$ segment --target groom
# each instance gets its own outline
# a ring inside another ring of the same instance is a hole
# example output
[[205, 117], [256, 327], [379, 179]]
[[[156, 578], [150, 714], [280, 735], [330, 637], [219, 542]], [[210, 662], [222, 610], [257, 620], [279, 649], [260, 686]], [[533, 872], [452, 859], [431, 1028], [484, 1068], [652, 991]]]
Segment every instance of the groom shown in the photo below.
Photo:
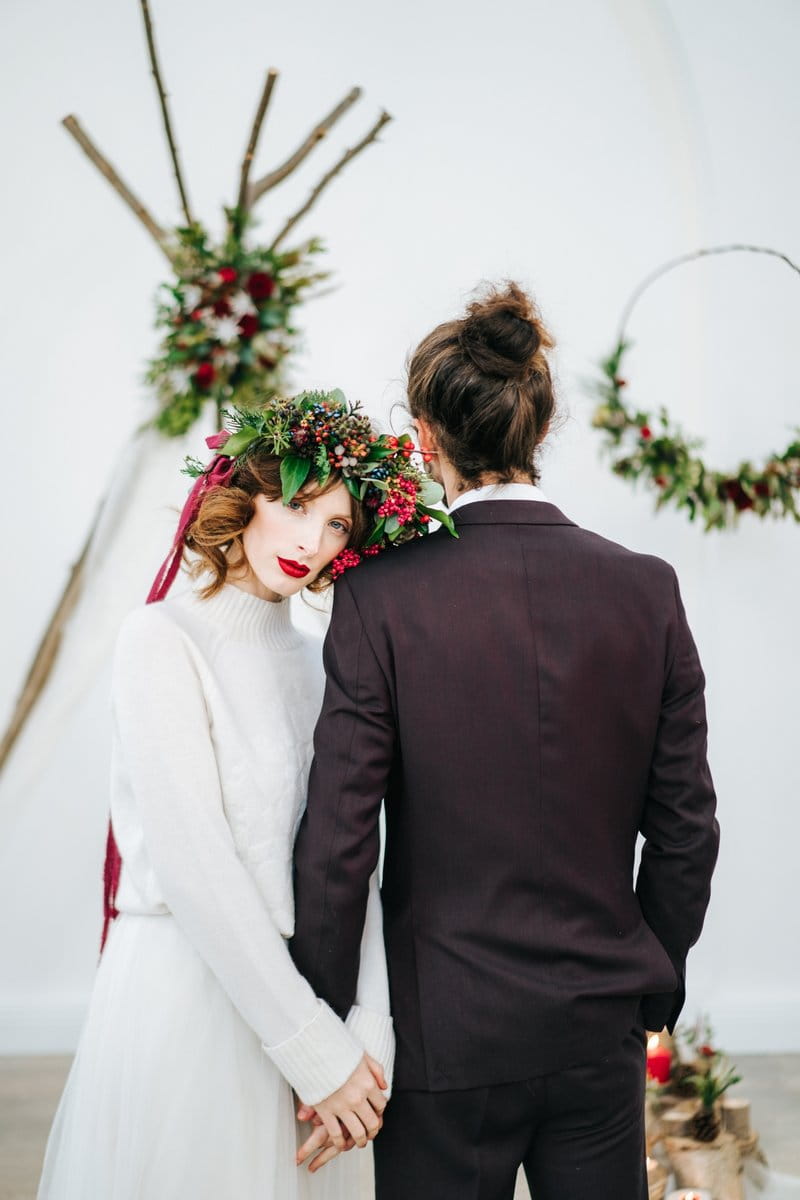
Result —
[[[378, 1200], [511, 1200], [518, 1165], [523, 1165], [536, 1200], [643, 1200], [647, 1197], [643, 1128], [645, 1029], [672, 1028], [683, 1003], [685, 959], [702, 926], [718, 844], [714, 792], [707, 765], [703, 675], [671, 567], [577, 527], [535, 487], [535, 454], [554, 412], [547, 351], [552, 344], [530, 299], [513, 284], [473, 304], [463, 318], [440, 325], [419, 345], [409, 367], [409, 403], [422, 446], [433, 456], [460, 537], [441, 531], [346, 573], [338, 583], [325, 653], [328, 684], [317, 732], [308, 806], [296, 845], [296, 931], [291, 953], [314, 988], [344, 1017], [353, 1003], [369, 879], [379, 857], [379, 810], [385, 797], [386, 843], [382, 899], [397, 1053], [394, 1089], [375, 1148]], [[634, 853], [639, 832], [645, 840], [634, 887]]]

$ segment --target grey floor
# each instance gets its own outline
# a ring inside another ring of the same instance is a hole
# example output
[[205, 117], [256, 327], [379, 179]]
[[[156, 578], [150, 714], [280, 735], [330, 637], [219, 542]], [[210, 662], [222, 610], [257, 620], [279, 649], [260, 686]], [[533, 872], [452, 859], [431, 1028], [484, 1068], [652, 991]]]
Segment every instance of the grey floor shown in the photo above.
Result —
[[[69, 1066], [69, 1057], [0, 1057], [0, 1200], [34, 1200], [39, 1171], [48, 1131]], [[800, 1054], [765, 1056], [737, 1056], [737, 1060], [744, 1082], [733, 1091], [751, 1099], [754, 1124], [761, 1134], [762, 1144], [772, 1167], [785, 1173], [800, 1176]], [[521, 1180], [517, 1190], [517, 1200], [527, 1200], [528, 1191]]]

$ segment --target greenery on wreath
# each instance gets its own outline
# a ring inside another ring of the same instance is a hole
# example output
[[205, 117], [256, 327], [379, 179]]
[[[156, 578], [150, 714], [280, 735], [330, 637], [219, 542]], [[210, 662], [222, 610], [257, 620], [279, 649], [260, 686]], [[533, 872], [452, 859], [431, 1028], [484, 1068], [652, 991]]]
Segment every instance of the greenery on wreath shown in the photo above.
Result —
[[772, 454], [760, 465], [744, 460], [735, 471], [721, 471], [709, 467], [700, 455], [701, 441], [687, 438], [662, 407], [656, 413], [626, 402], [627, 381], [624, 377], [623, 359], [631, 344], [621, 339], [612, 353], [601, 365], [602, 377], [595, 387], [600, 400], [592, 418], [593, 426], [604, 431], [613, 471], [626, 480], [643, 480], [657, 492], [657, 509], [669, 504], [688, 512], [690, 520], [701, 518], [706, 530], [724, 528], [733, 524], [740, 513], [749, 510], [759, 516], [790, 516], [800, 522], [797, 500], [800, 489], [800, 433], [782, 453]]
[[[333, 577], [367, 557], [427, 533], [432, 520], [438, 521], [457, 537], [451, 516], [439, 507], [444, 495], [441, 485], [430, 479], [412, 459], [418, 454], [410, 435], [377, 435], [358, 404], [348, 402], [341, 389], [328, 392], [305, 392], [289, 399], [275, 398], [257, 412], [234, 409], [225, 413], [229, 428], [206, 440], [218, 455], [239, 460], [266, 444], [268, 451], [281, 459], [282, 500], [287, 505], [310, 480], [324, 487], [333, 471], [339, 471], [349, 492], [373, 513], [373, 528], [360, 554], [348, 548], [334, 560]], [[184, 471], [195, 478], [208, 473], [209, 467], [189, 457]]]
[[657, 267], [637, 288], [625, 307], [616, 346], [610, 355], [600, 363], [600, 377], [590, 385], [598, 400], [592, 419], [593, 426], [603, 432], [613, 471], [626, 480], [642, 481], [657, 493], [656, 509], [669, 505], [687, 512], [690, 520], [701, 519], [707, 531], [733, 526], [742, 512], [749, 511], [760, 517], [789, 517], [799, 522], [798, 495], [800, 491], [800, 427], [785, 450], [773, 453], [760, 463], [744, 460], [735, 470], [723, 471], [708, 466], [701, 455], [702, 441], [686, 437], [664, 406], [655, 412], [627, 400], [628, 384], [622, 364], [631, 346], [624, 333], [633, 308], [647, 289], [661, 276], [683, 264], [714, 255], [743, 252], [767, 255], [780, 260], [800, 275], [800, 268], [783, 253], [764, 247], [737, 244], [706, 248], [686, 254]]
[[171, 437], [189, 430], [209, 398], [215, 402], [219, 411], [233, 402], [241, 409], [258, 408], [284, 387], [282, 365], [298, 339], [291, 315], [313, 285], [326, 277], [326, 273], [315, 269], [313, 260], [323, 247], [316, 239], [286, 253], [261, 247], [246, 248], [242, 236], [242, 222], [229, 212], [229, 233], [222, 246], [211, 246], [207, 232], [197, 224], [177, 230], [174, 255], [175, 279], [162, 287], [156, 325], [164, 332], [158, 355], [150, 362], [146, 378], [155, 388], [160, 405], [154, 426]]

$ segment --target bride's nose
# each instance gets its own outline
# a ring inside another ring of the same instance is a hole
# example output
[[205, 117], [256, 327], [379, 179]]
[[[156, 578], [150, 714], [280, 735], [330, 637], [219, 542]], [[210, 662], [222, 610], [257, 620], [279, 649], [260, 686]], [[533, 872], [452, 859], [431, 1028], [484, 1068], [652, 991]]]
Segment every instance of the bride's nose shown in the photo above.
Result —
[[314, 557], [319, 551], [322, 537], [322, 527], [317, 523], [309, 522], [304, 527], [301, 535], [298, 540], [298, 549], [306, 556], [310, 558]]

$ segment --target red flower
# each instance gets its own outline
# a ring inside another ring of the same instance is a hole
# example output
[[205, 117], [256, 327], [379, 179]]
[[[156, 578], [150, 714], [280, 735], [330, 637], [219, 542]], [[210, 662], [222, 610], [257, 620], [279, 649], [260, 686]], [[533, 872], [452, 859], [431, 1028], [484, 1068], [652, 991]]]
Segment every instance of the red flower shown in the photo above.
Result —
[[769, 484], [765, 481], [759, 481], [754, 484], [754, 490], [757, 496], [764, 498], [769, 497], [770, 493]]
[[658, 475], [660, 476], [656, 476], [654, 481], [659, 488], [663, 488], [667, 485], [667, 480], [664, 476]]
[[213, 311], [217, 317], [229, 316], [231, 310], [228, 301], [224, 299], [218, 299], [213, 306]]
[[253, 300], [257, 302], [268, 299], [273, 293], [275, 286], [275, 282], [271, 275], [264, 272], [255, 272], [250, 277], [246, 286], [248, 292]]
[[640, 428], [640, 436], [643, 440], [647, 440], [652, 437], [652, 433], [649, 427], [645, 425]]
[[254, 315], [250, 314], [246, 314], [239, 320], [239, 327], [243, 338], [251, 338], [259, 331], [259, 325], [258, 318]]
[[745, 491], [742, 485], [738, 479], [734, 480], [733, 479], [725, 482], [723, 486], [726, 498], [732, 502], [738, 511], [744, 511], [753, 507], [753, 501]]
[[708, 1044], [705, 1044], [699, 1047], [699, 1054], [704, 1057], [711, 1058], [709, 1057], [714, 1057], [715, 1053], [714, 1049]]
[[204, 362], [199, 364], [196, 372], [195, 379], [198, 387], [203, 388], [211, 387], [216, 375], [215, 367], [209, 362]]
[[219, 277], [222, 283], [229, 284], [235, 282], [238, 276], [238, 273], [236, 269], [231, 267], [221, 267], [218, 272]]

